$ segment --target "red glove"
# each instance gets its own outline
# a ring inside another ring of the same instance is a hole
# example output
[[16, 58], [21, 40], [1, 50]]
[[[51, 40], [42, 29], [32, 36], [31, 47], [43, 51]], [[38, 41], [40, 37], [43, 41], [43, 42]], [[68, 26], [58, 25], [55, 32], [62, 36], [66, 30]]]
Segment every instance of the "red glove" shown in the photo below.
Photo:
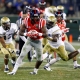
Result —
[[66, 28], [64, 29], [63, 30], [64, 33], [69, 32], [69, 28]]
[[32, 30], [30, 31], [26, 34], [28, 37], [32, 37], [36, 38], [38, 36], [38, 32], [36, 30]]

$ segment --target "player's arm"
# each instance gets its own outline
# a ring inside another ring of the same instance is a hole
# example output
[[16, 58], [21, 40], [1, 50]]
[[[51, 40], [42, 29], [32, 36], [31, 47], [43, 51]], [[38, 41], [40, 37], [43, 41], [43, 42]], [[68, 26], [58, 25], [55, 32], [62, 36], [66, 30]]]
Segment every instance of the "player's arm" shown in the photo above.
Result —
[[20, 36], [24, 36], [25, 31], [26, 27], [24, 23], [23, 25], [21, 25], [19, 33]]
[[59, 34], [54, 34], [56, 35], [50, 35], [53, 37], [47, 37], [48, 40], [55, 42], [57, 42], [58, 38], [59, 38]]
[[4, 48], [6, 48], [6, 44], [4, 38], [5, 37], [0, 37], [0, 42]]
[[42, 37], [47, 37], [47, 30], [45, 26], [43, 27], [42, 28]]

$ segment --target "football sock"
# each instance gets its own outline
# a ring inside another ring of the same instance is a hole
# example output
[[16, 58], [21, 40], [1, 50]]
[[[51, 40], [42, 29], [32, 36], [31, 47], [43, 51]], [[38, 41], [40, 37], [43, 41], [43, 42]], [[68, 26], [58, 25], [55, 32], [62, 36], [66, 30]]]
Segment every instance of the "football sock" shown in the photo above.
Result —
[[9, 68], [8, 65], [5, 65], [5, 68]]

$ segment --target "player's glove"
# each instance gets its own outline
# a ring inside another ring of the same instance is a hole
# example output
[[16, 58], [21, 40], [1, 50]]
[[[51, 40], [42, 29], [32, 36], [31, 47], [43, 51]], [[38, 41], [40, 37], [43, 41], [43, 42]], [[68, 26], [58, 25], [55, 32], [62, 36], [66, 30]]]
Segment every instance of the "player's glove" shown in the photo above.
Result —
[[42, 33], [40, 33], [35, 30], [33, 30], [29, 31], [26, 35], [29, 37], [36, 38], [39, 36], [42, 36]]
[[65, 33], [69, 32], [69, 28], [66, 28], [61, 31], [64, 33]]

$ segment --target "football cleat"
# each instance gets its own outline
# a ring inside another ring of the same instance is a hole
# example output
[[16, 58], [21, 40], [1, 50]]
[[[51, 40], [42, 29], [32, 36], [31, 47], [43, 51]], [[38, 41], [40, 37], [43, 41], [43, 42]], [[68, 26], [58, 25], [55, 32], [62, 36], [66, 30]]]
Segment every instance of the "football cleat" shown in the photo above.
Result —
[[5, 68], [4, 71], [5, 72], [9, 72], [9, 68]]
[[48, 71], [52, 71], [50, 67], [44, 66], [44, 69]]
[[80, 68], [80, 65], [78, 64], [74, 66], [74, 69]]
[[8, 72], [10, 73], [6, 73], [9, 75], [15, 75], [15, 72]]
[[30, 72], [30, 74], [35, 75], [38, 73], [36, 72], [32, 71], [34, 72]]

